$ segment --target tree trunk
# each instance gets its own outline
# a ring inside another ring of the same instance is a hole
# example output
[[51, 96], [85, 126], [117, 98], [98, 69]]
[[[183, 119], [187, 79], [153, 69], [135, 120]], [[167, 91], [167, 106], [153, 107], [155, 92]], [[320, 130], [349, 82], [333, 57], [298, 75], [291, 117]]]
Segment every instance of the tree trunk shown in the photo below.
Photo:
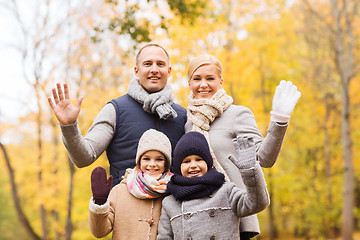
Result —
[[71, 216], [72, 210], [72, 206], [73, 188], [73, 182], [75, 170], [75, 168], [73, 164], [69, 158], [68, 157], [68, 161], [70, 172], [70, 177], [69, 192], [68, 205], [67, 216], [67, 220], [65, 230], [66, 230], [65, 235], [65, 239], [67, 240], [71, 240], [72, 230], [73, 232], [72, 218], [72, 214]]
[[41, 199], [40, 204], [40, 212], [42, 229], [43, 235], [43, 239], [46, 240], [48, 239], [47, 215], [43, 200], [43, 196], [42, 195], [43, 189], [42, 164], [43, 157], [42, 150], [43, 152], [42, 145], [42, 112], [40, 94], [38, 88], [39, 88], [38, 81], [37, 79], [36, 84], [34, 84], [34, 91], [35, 91], [38, 108], [37, 119], [36, 123], [37, 125], [37, 130], [38, 138], [37, 142], [38, 148], [38, 173], [39, 195]]
[[[331, 94], [326, 94], [324, 99], [325, 107], [324, 131], [324, 145], [325, 163], [326, 161], [325, 170], [326, 181], [327, 193], [327, 210], [330, 214], [333, 208], [333, 199], [331, 189], [332, 184], [331, 183], [332, 170], [331, 157], [331, 144], [329, 130], [329, 124], [331, 112], [331, 105], [329, 101], [330, 95]], [[334, 239], [337, 237], [336, 234], [334, 227], [330, 227], [329, 232], [328, 230], [327, 238]], [[333, 220], [333, 219], [331, 217], [328, 219], [329, 223]]]
[[17, 214], [20, 222], [23, 227], [24, 227], [30, 238], [30, 239], [35, 240], [41, 240], [41, 239], [35, 232], [32, 228], [30, 224], [30, 223], [25, 215], [23, 210], [20, 204], [20, 200], [18, 194], [17, 187], [15, 181], [14, 171], [11, 165], [11, 162], [8, 156], [5, 146], [0, 142], [0, 147], [3, 153], [9, 175], [11, 187], [12, 196]]
[[[53, 174], [54, 178], [57, 175], [59, 163], [59, 153], [58, 148], [59, 142], [58, 133], [57, 129], [58, 127], [55, 120], [52, 118], [50, 119], [50, 123], [52, 130], [52, 144], [54, 148], [53, 157], [53, 163], [55, 167]], [[56, 224], [55, 223], [56, 240], [60, 240], [62, 236], [61, 232], [60, 231], [60, 226], [61, 226], [59, 213], [57, 209], [53, 209], [52, 212], [51, 212]], [[55, 189], [54, 195], [54, 199], [58, 199], [59, 197], [58, 191], [59, 187], [57, 184], [58, 183], [56, 180], [56, 184], [53, 186]]]
[[268, 169], [269, 173], [267, 176], [267, 180], [268, 186], [269, 196], [271, 200], [271, 202], [269, 206], [268, 205], [269, 219], [269, 239], [272, 240], [276, 239], [278, 234], [277, 229], [275, 224], [275, 220], [273, 204], [274, 196], [274, 190], [272, 182], [272, 174], [271, 169]]
[[343, 148], [344, 170], [343, 193], [343, 211], [342, 234], [342, 239], [347, 240], [351, 240], [353, 235], [354, 227], [354, 216], [353, 212], [354, 204], [354, 172], [352, 158], [352, 142], [350, 134], [350, 127], [348, 93], [346, 89], [342, 89], [342, 98], [343, 104], [341, 113], [342, 129], [342, 144]]
[[[348, 8], [346, 0], [342, 0], [342, 7], [339, 11], [338, 0], [332, 0], [332, 6], [333, 16], [335, 20], [335, 41], [334, 46], [336, 67], [341, 80], [341, 100], [342, 104], [341, 115], [341, 139], [343, 150], [344, 171], [343, 192], [343, 208], [342, 231], [342, 239], [347, 240], [353, 240], [354, 222], [354, 216], [353, 212], [354, 204], [354, 170], [352, 158], [352, 143], [350, 131], [350, 109], [349, 86], [351, 80], [353, 65], [352, 27], [349, 14], [347, 8]], [[345, 18], [345, 26], [343, 28], [341, 16]]]
[[[267, 182], [269, 195], [271, 202], [267, 209], [268, 209], [269, 215], [268, 214], [269, 220], [269, 240], [273, 240], [277, 238], [278, 232], [275, 222], [274, 208], [273, 207], [276, 200], [274, 196], [274, 191], [273, 184], [272, 173], [271, 169], [267, 169], [268, 173], [266, 178]], [[272, 100], [269, 93], [272, 91], [267, 90], [265, 85], [266, 79], [264, 78], [266, 78], [264, 73], [266, 72], [264, 68], [263, 59], [263, 58], [260, 52], [259, 57], [259, 70], [261, 83], [260, 81], [260, 87], [263, 109], [264, 113], [269, 113], [271, 110], [272, 104]], [[263, 129], [267, 129], [266, 127]]]

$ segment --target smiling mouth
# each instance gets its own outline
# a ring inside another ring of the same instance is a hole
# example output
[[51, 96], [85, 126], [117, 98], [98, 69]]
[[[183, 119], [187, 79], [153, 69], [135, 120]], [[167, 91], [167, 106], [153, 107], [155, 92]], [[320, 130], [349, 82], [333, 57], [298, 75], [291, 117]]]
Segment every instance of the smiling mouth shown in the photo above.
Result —
[[194, 177], [199, 175], [200, 174], [200, 170], [196, 170], [198, 171], [194, 171], [188, 172], [188, 174], [190, 177]]

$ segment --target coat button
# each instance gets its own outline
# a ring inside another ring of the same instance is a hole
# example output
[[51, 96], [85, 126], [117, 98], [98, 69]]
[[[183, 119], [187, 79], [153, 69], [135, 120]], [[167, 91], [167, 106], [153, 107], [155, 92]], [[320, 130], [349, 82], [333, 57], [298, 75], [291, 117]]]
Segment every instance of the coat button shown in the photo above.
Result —
[[216, 238], [214, 235], [210, 237], [210, 240], [215, 240]]
[[211, 217], [215, 217], [215, 210], [210, 210], [209, 215]]
[[186, 220], [187, 220], [191, 218], [191, 215], [189, 214], [185, 214], [184, 217]]

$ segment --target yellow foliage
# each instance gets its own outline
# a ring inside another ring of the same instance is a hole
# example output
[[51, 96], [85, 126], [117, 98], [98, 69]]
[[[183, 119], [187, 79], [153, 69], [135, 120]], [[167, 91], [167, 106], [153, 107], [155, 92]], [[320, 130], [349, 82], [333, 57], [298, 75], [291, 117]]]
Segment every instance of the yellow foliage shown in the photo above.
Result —
[[[207, 17], [199, 17], [194, 25], [183, 23], [177, 16], [170, 20], [168, 36], [164, 31], [153, 31], [153, 40], [165, 46], [171, 57], [172, 70], [170, 82], [174, 90], [176, 102], [186, 108], [188, 100], [187, 65], [194, 56], [205, 53], [214, 54], [223, 64], [224, 89], [234, 98], [234, 104], [246, 106], [254, 113], [259, 130], [265, 137], [269, 123], [272, 99], [276, 87], [282, 79], [292, 81], [303, 93], [291, 117], [279, 159], [271, 169], [263, 169], [272, 197], [271, 201], [275, 214], [274, 221], [278, 228], [308, 232], [308, 236], [316, 238], [333, 226], [340, 227], [342, 204], [343, 168], [340, 113], [342, 108], [339, 78], [329, 40], [332, 32], [327, 28], [334, 23], [328, 1], [308, 1], [319, 16], [313, 16], [307, 7], [301, 3], [288, 6], [289, 1], [270, 1], [238, 1], [210, 1]], [[40, 205], [46, 209], [50, 227], [54, 236], [54, 228], [64, 234], [68, 207], [70, 180], [69, 160], [61, 140], [59, 127], [50, 123], [55, 118], [48, 109], [44, 98], [41, 122], [41, 152], [39, 146], [37, 111], [30, 112], [13, 123], [1, 123], [0, 136], [10, 136], [14, 143], [7, 146], [13, 167], [22, 205], [36, 232], [41, 234]], [[72, 51], [67, 57], [66, 79], [55, 75], [46, 84], [48, 88], [55, 81], [65, 80], [71, 87], [71, 98], [74, 104], [80, 95], [85, 95], [79, 118], [79, 126], [84, 136], [100, 110], [108, 101], [126, 93], [127, 86], [134, 77], [134, 51], [124, 51], [123, 38], [111, 33], [106, 33], [106, 40], [95, 44], [90, 39], [92, 31], [80, 28], [69, 47]], [[81, 169], [75, 168], [73, 179], [72, 218], [74, 226], [73, 239], [92, 239], [88, 226], [88, 203], [91, 195], [90, 180], [91, 171], [98, 165], [108, 168], [109, 164], [104, 153], [93, 165]], [[359, 76], [355, 74], [350, 84], [351, 124], [351, 134], [353, 142], [353, 161], [357, 180], [360, 172], [360, 119], [360, 93]], [[80, 19], [79, 23], [89, 28], [99, 21], [121, 15], [122, 7], [103, 3], [96, 6], [99, 19], [91, 14]], [[269, 211], [258, 214], [262, 231], [267, 235]], [[4, 189], [1, 193], [10, 191], [9, 183], [5, 181], [4, 162], [0, 161], [1, 185]], [[358, 41], [354, 39], [354, 54], [356, 59], [360, 59], [360, 49]], [[354, 38], [359, 40], [360, 28], [354, 27]], [[163, 11], [161, 7], [155, 6], [154, 12]], [[359, 23], [360, 19], [357, 15], [352, 22]], [[52, 213], [60, 215], [58, 221]]]

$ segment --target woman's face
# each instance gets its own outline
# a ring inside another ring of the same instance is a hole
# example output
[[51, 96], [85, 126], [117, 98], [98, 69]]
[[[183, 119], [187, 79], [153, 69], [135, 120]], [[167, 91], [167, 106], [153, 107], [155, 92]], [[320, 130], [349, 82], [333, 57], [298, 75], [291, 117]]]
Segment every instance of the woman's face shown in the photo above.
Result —
[[141, 156], [140, 161], [140, 169], [143, 173], [147, 173], [149, 175], [153, 177], [157, 177], [165, 171], [166, 158], [165, 157], [161, 152], [155, 150], [151, 150], [146, 152]]
[[223, 85], [223, 79], [220, 77], [216, 67], [214, 64], [204, 65], [195, 70], [188, 82], [189, 84], [189, 88], [192, 92], [195, 98], [198, 99], [210, 99]]

